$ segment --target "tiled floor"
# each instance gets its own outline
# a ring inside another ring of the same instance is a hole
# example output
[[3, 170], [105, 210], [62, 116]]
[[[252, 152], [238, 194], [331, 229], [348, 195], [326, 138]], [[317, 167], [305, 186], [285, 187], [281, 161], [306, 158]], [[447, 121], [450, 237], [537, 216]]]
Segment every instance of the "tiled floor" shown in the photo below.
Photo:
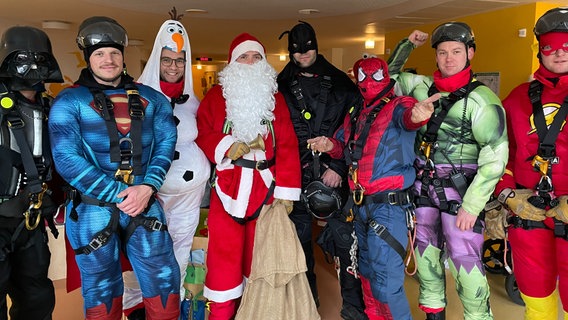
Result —
[[[320, 248], [316, 246], [315, 251], [317, 258], [316, 272], [318, 277], [318, 285], [321, 304], [318, 310], [323, 320], [341, 320], [339, 313], [341, 306], [341, 299], [339, 295], [339, 286], [336, 273], [333, 266], [325, 262]], [[523, 319], [523, 307], [513, 303], [506, 294], [504, 285], [505, 277], [501, 275], [488, 274], [491, 290], [491, 303], [495, 319], [498, 320], [512, 320]], [[56, 307], [53, 319], [58, 320], [74, 320], [83, 319], [82, 310], [82, 301], [79, 289], [67, 294], [65, 288], [65, 280], [57, 280], [55, 283], [57, 298]], [[463, 319], [463, 310], [455, 291], [455, 286], [448, 272], [447, 286], [448, 298], [447, 320], [454, 320]], [[424, 314], [417, 308], [417, 296], [418, 286], [417, 281], [409, 276], [406, 281], [405, 286], [412, 310], [414, 319], [420, 320], [425, 318]]]

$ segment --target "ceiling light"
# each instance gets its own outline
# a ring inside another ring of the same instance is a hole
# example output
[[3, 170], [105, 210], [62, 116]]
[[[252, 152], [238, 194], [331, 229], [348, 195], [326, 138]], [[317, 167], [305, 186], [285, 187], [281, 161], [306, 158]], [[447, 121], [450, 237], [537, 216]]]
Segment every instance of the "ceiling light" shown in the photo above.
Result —
[[301, 13], [299, 14], [308, 15], [316, 13], [319, 13], [320, 11], [316, 9], [301, 9], [297, 12]]
[[521, 2], [517, 1], [503, 0], [502, 0], [475, 0], [481, 2], [487, 2], [500, 3], [517, 4]]
[[208, 11], [204, 9], [192, 8], [188, 9], [186, 9], [185, 12], [192, 13], [208, 13]]
[[393, 18], [398, 19], [405, 19], [422, 20], [431, 20], [432, 18], [425, 17], [411, 16], [396, 16]]
[[50, 20], [46, 20], [42, 22], [42, 28], [45, 29], [52, 29], [67, 30], [70, 28], [71, 24], [71, 23], [66, 21]]
[[374, 49], [375, 45], [375, 41], [371, 39], [369, 39], [365, 41], [365, 48], [368, 49]]

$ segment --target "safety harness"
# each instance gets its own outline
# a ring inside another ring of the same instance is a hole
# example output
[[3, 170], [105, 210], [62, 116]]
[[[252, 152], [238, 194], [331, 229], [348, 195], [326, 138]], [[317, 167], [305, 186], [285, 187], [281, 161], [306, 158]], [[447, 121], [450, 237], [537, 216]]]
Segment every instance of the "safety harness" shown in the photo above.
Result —
[[[388, 230], [386, 226], [371, 218], [370, 205], [380, 203], [387, 203], [391, 205], [406, 206], [413, 204], [413, 196], [412, 192], [408, 190], [404, 190], [366, 195], [364, 187], [359, 182], [358, 178], [359, 162], [362, 157], [364, 146], [370, 132], [371, 126], [384, 106], [391, 101], [392, 95], [387, 96], [396, 82], [392, 78], [389, 84], [367, 105], [371, 106], [378, 102], [369, 113], [357, 139], [355, 139], [355, 134], [357, 130], [357, 122], [363, 105], [359, 108], [350, 110], [350, 133], [347, 146], [344, 150], [344, 155], [346, 162], [349, 166], [349, 174], [354, 185], [352, 195], [349, 199], [343, 210], [344, 214], [348, 217], [348, 221], [352, 221], [354, 217], [354, 206], [360, 210], [364, 208], [367, 212], [368, 219], [364, 224], [369, 228], [380, 238], [388, 244], [401, 258], [404, 261], [408, 260], [406, 250], [391, 234]], [[357, 276], [357, 260], [351, 255], [352, 265], [346, 269], [355, 276]], [[408, 208], [407, 213], [407, 224], [410, 232], [410, 224], [414, 223], [413, 217], [414, 215], [412, 208]], [[357, 241], [354, 241], [350, 253], [351, 254], [356, 252]]]
[[[325, 112], [319, 112], [315, 115], [314, 122], [310, 121], [314, 115], [314, 110], [307, 105], [298, 79], [294, 79], [290, 84], [290, 90], [298, 102], [297, 108], [299, 108], [302, 118], [308, 126], [308, 138], [311, 138], [314, 132], [319, 133], [322, 125]], [[321, 76], [320, 87], [320, 92], [318, 98], [318, 106], [315, 110], [325, 110], [332, 85], [331, 78], [330, 76]], [[314, 126], [312, 129], [312, 123]]]
[[[143, 174], [141, 162], [142, 154], [142, 124], [144, 117], [144, 107], [135, 83], [128, 83], [124, 86], [128, 99], [129, 114], [131, 119], [130, 136], [119, 139], [119, 135], [114, 114], [114, 106], [112, 101], [102, 90], [95, 88], [90, 88], [94, 103], [100, 116], [104, 119], [110, 142], [110, 156], [111, 162], [118, 162], [119, 166], [114, 176], [116, 180], [132, 185], [135, 175]], [[142, 226], [149, 231], [167, 231], [167, 226], [155, 218], [146, 217], [142, 214], [132, 218], [123, 232], [119, 232], [119, 220], [120, 212], [115, 203], [101, 201], [79, 193], [77, 189], [70, 189], [67, 194], [67, 200], [73, 202], [69, 217], [76, 222], [79, 218], [76, 209], [80, 203], [111, 208], [111, 217], [106, 227], [94, 235], [91, 241], [86, 245], [73, 250], [78, 254], [89, 254], [107, 244], [113, 234], [120, 234], [125, 245], [137, 226]], [[147, 206], [143, 213], [148, 212], [156, 197], [151, 197]]]
[[374, 122], [378, 114], [387, 103], [391, 100], [392, 96], [386, 96], [387, 93], [391, 91], [395, 83], [395, 82], [392, 78], [388, 85], [379, 93], [375, 99], [371, 101], [368, 105], [371, 106], [380, 100], [378, 104], [371, 110], [362, 129], [358, 139], [355, 140], [355, 132], [357, 128], [357, 123], [361, 110], [361, 108], [351, 110], [350, 115], [350, 134], [347, 146], [344, 150], [344, 155], [346, 163], [349, 167], [349, 173], [354, 185], [354, 189], [352, 192], [352, 196], [353, 204], [358, 205], [362, 205], [364, 196], [365, 189], [359, 182], [358, 178], [359, 162], [362, 157], [364, 146], [368, 137], [372, 123]]
[[[24, 221], [14, 220], [16, 228], [11, 238], [11, 244], [9, 248], [4, 244], [0, 246], [0, 257], [12, 251], [15, 242], [25, 227], [29, 231], [35, 230], [38, 226], [45, 231], [45, 225], [39, 223], [44, 219], [56, 239], [59, 233], [54, 222], [55, 207], [47, 209], [44, 202], [44, 196], [49, 193], [47, 184], [43, 180], [48, 171], [44, 159], [51, 159], [51, 154], [48, 139], [42, 139], [42, 156], [39, 162], [35, 160], [24, 129], [25, 125], [22, 112], [18, 106], [15, 94], [9, 90], [4, 83], [0, 82], [0, 128], [5, 128], [1, 123], [6, 123], [8, 129], [12, 134], [20, 151], [19, 156], [25, 173], [23, 177], [26, 187], [22, 192], [18, 189], [22, 181], [18, 181], [14, 196], [10, 195], [1, 198], [0, 205], [0, 216], [10, 218], [20, 218], [24, 217]], [[42, 95], [40, 101], [42, 109], [41, 120], [45, 123], [45, 115], [49, 111], [50, 98], [46, 95]], [[16, 163], [11, 158], [17, 156], [7, 147], [8, 159], [2, 160]], [[44, 136], [45, 128], [43, 130], [40, 134]], [[10, 138], [5, 131], [6, 139]]]
[[[440, 203], [437, 207], [442, 211], [456, 216], [461, 204], [459, 201], [452, 200], [448, 202], [444, 188], [450, 187], [455, 189], [463, 199], [469, 185], [472, 181], [472, 177], [466, 177], [463, 171], [459, 170], [450, 160], [446, 153], [442, 150], [439, 150], [452, 167], [450, 177], [445, 179], [438, 176], [435, 164], [432, 159], [434, 153], [438, 148], [438, 141], [437, 143], [438, 132], [448, 113], [455, 103], [467, 96], [467, 94], [484, 83], [474, 80], [472, 75], [466, 85], [452, 92], [445, 98], [436, 103], [441, 103], [441, 109], [439, 113], [431, 117], [427, 124], [419, 149], [425, 158], [425, 163], [423, 167], [418, 169], [417, 178], [422, 184], [419, 196], [415, 200], [417, 207], [436, 207], [428, 195], [430, 186], [432, 185]], [[439, 92], [433, 83], [429, 88], [428, 97]], [[479, 217], [473, 231], [480, 233], [482, 228]], [[466, 107], [464, 104], [464, 114]]]
[[[534, 122], [539, 139], [539, 145], [536, 155], [530, 160], [534, 170], [540, 173], [541, 177], [539, 181], [535, 187], [536, 195], [527, 199], [531, 204], [538, 208], [545, 209], [547, 206], [554, 207], [558, 205], [558, 200], [555, 195], [552, 180], [552, 165], [559, 163], [559, 158], [556, 154], [556, 141], [568, 114], [568, 96], [564, 98], [563, 102], [556, 114], [550, 126], [547, 125], [541, 100], [543, 88], [543, 84], [536, 80], [530, 82], [528, 93], [533, 109]], [[546, 228], [545, 224], [541, 221], [534, 221], [523, 219], [514, 215], [511, 219], [513, 226], [520, 227], [525, 229], [542, 228]], [[568, 240], [568, 225], [555, 218], [554, 219], [555, 226], [554, 231], [555, 236]]]

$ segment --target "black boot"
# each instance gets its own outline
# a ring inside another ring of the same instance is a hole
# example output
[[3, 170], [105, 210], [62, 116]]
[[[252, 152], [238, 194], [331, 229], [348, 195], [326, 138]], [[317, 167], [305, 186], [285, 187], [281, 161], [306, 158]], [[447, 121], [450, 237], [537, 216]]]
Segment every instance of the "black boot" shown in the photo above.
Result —
[[126, 318], [129, 320], [145, 320], [146, 318], [145, 312], [145, 308], [139, 308], [141, 309], [137, 309], [130, 313], [130, 315]]
[[343, 303], [342, 308], [340, 312], [340, 314], [343, 320], [368, 320], [368, 318], [366, 314], [362, 311], [358, 309], [354, 306], [348, 303]]
[[427, 317], [426, 320], [445, 320], [445, 309], [437, 313], [427, 313]]

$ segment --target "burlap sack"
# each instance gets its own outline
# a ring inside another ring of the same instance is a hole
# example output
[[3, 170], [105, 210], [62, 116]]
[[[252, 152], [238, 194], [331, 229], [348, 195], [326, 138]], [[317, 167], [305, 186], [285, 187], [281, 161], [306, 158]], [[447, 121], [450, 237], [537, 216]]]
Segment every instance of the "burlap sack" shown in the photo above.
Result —
[[251, 274], [247, 282], [239, 309], [236, 316], [236, 320], [266, 319], [277, 320], [281, 319], [292, 320], [315, 320], [320, 318], [315, 305], [305, 273], [307, 269], [304, 254], [293, 224], [289, 218], [283, 205], [263, 207], [256, 226]]

